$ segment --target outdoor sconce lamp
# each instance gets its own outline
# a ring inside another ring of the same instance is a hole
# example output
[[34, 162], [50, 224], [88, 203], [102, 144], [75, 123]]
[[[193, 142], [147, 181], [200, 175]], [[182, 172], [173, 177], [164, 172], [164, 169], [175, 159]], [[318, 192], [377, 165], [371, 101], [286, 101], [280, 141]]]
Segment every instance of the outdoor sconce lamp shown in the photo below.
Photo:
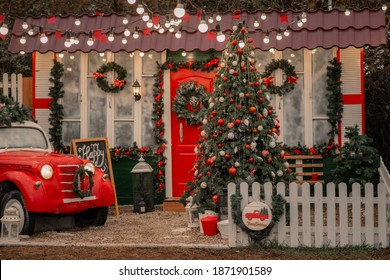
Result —
[[21, 220], [19, 216], [15, 207], [10, 207], [6, 209], [5, 208], [4, 215], [1, 219], [1, 239], [5, 241], [12, 241], [19, 240], [20, 222]]
[[138, 79], [136, 79], [132, 86], [133, 90], [133, 94], [135, 98], [136, 101], [139, 101], [141, 98], [141, 86], [137, 80]]
[[186, 204], [185, 208], [187, 215], [187, 220], [188, 226], [189, 228], [200, 227], [199, 221], [198, 206], [198, 205], [194, 203], [193, 205], [192, 201], [192, 197], [190, 197], [189, 196], [187, 206]]

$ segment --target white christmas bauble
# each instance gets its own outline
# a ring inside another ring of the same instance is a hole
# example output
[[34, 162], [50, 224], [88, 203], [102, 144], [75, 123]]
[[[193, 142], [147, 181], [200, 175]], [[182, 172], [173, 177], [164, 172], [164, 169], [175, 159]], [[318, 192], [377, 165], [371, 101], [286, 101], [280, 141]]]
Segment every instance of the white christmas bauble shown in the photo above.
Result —
[[260, 131], [264, 130], [263, 129], [263, 126], [260, 125], [256, 128]]
[[284, 161], [284, 165], [287, 169], [289, 167], [289, 163], [286, 161], [285, 163]]
[[196, 146], [194, 149], [194, 153], [197, 154], [199, 153], [199, 148]]
[[220, 68], [225, 68], [226, 66], [225, 62], [221, 62], [220, 66], [222, 67]]
[[215, 104], [213, 103], [209, 103], [209, 108], [213, 108]]
[[223, 87], [223, 85], [221, 84], [217, 86], [219, 87], [217, 88], [222, 89]]
[[236, 31], [238, 27], [235, 25], [232, 27], [233, 31]]
[[269, 145], [271, 148], [275, 148], [276, 147], [276, 143], [272, 141], [272, 143], [271, 141]]
[[226, 152], [225, 154], [225, 150], [224, 152], [223, 150], [219, 152], [220, 156], [225, 156]]
[[204, 137], [206, 136], [206, 133], [203, 129], [201, 132], [201, 136]]
[[220, 103], [223, 103], [225, 99], [223, 98], [225, 97], [220, 97], [219, 100]]
[[234, 153], [237, 153], [238, 152], [238, 148], [236, 146], [234, 149]]
[[245, 78], [242, 80], [244, 84], [245, 82], [246, 84], [247, 80]]
[[275, 177], [275, 173], [272, 171], [271, 172], [271, 176], [274, 177]]
[[240, 92], [239, 95], [240, 98], [244, 98], [245, 94], [242, 92]]
[[230, 69], [229, 72], [231, 74], [233, 74], [235, 70], [234, 69]]
[[229, 132], [227, 136], [229, 140], [230, 139], [233, 139], [234, 137], [234, 133], [230, 132]]
[[253, 58], [255, 55], [254, 51], [251, 51], [250, 54]]
[[208, 123], [207, 119], [203, 119], [202, 123], [204, 124], [204, 125]]
[[257, 143], [256, 142], [252, 142], [250, 145], [251, 149], [253, 150], [257, 147]]
[[262, 162], [263, 162], [263, 158], [261, 157], [257, 157], [257, 161]]
[[201, 188], [205, 189], [207, 187], [207, 183], [206, 182], [202, 182], [200, 186], [201, 186]]
[[285, 151], [283, 149], [280, 154], [283, 155], [285, 154]]
[[249, 121], [250, 120], [246, 119], [243, 121], [246, 126], [250, 125], [249, 124]]
[[281, 177], [283, 176], [283, 171], [282, 170], [278, 170], [277, 173], [278, 176]]
[[240, 163], [239, 162], [235, 162], [234, 165], [235, 167], [239, 167], [240, 165]]
[[198, 171], [197, 169], [194, 173], [195, 177], [196, 176], [198, 175]]
[[263, 116], [266, 117], [268, 116], [268, 111], [265, 107], [263, 110]]
[[238, 62], [237, 61], [233, 61], [232, 64], [233, 66], [237, 66], [238, 64]]

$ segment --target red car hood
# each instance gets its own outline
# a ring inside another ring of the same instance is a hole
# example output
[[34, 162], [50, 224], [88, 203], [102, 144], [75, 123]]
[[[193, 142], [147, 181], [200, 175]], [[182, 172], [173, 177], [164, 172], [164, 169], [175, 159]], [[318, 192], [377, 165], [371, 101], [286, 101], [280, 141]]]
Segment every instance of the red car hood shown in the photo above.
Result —
[[39, 164], [45, 164], [49, 163], [53, 165], [66, 164], [82, 164], [86, 161], [75, 156], [71, 155], [58, 154], [50, 152], [43, 151], [21, 150], [14, 151], [10, 150], [11, 151], [1, 152], [0, 155], [0, 165], [12, 165], [15, 163], [16, 165], [35, 166]]

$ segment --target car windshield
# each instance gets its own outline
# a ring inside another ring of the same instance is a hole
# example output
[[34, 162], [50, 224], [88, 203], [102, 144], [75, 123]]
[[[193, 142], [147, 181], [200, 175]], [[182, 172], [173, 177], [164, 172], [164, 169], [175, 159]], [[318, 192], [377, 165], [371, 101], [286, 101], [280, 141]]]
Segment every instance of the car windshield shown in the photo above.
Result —
[[0, 127], [0, 149], [15, 148], [29, 148], [48, 149], [48, 144], [44, 135], [41, 131], [35, 128], [27, 127]]

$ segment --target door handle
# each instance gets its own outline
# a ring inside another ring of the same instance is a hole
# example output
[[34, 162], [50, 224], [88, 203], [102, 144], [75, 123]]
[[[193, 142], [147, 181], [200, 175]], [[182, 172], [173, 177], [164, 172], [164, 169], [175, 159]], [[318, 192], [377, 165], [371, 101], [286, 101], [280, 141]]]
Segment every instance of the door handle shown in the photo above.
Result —
[[183, 133], [184, 135], [183, 128], [183, 124], [184, 123], [180, 122], [180, 130], [179, 131], [180, 143], [183, 143]]

